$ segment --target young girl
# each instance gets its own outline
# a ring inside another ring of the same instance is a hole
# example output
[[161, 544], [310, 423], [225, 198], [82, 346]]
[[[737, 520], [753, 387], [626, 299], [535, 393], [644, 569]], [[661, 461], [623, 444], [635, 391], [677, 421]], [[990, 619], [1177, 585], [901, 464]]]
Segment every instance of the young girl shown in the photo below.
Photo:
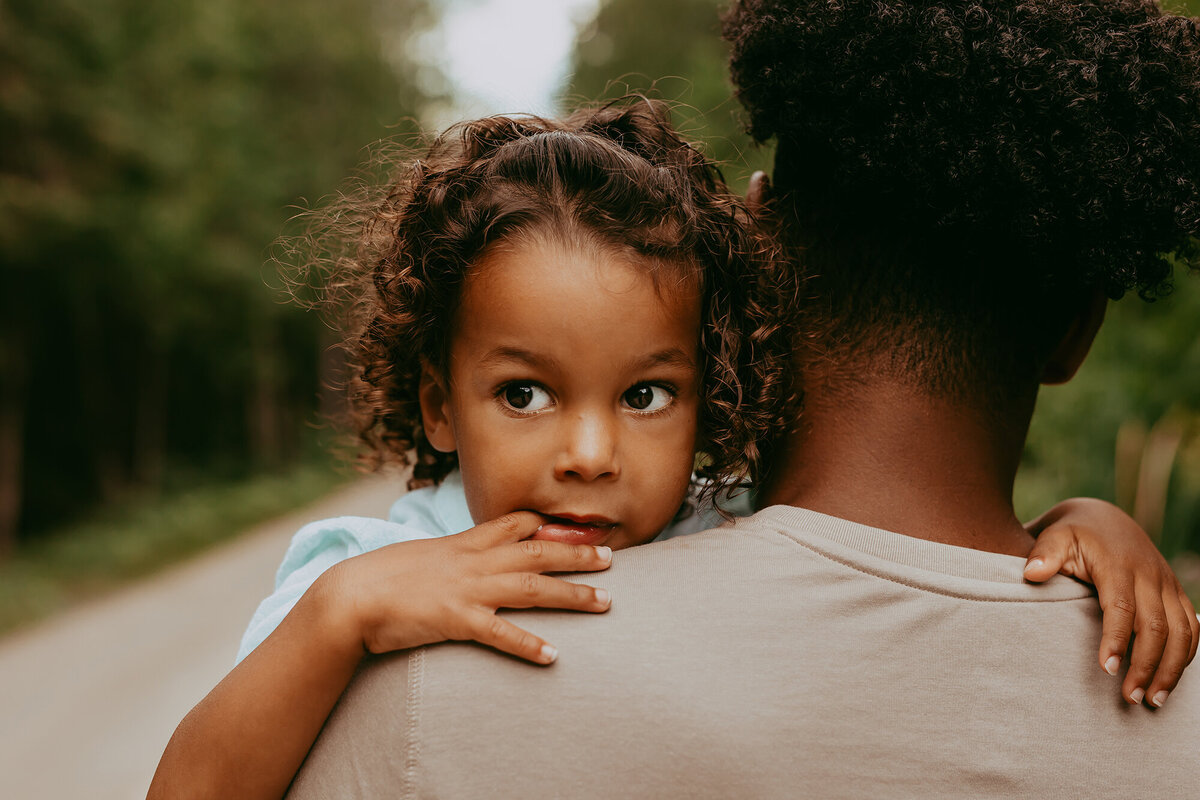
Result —
[[[695, 471], [703, 510], [721, 490], [758, 478], [764, 460], [759, 447], [783, 423], [791, 338], [785, 312], [795, 304], [788, 275], [777, 274], [769, 240], [759, 235], [711, 166], [672, 131], [661, 108], [642, 101], [577, 114], [560, 123], [531, 118], [491, 118], [453, 128], [413, 165], [367, 222], [354, 264], [366, 265], [370, 285], [352, 352], [358, 368], [353, 395], [361, 436], [383, 457], [404, 461], [415, 450], [414, 482], [434, 483], [400, 498], [387, 521], [345, 518], [316, 523], [298, 532], [279, 571], [276, 592], [263, 603], [246, 633], [238, 666], [182, 723], [163, 757], [150, 795], [178, 796], [184, 787], [202, 796], [272, 797], [282, 794], [363, 656], [450, 639], [472, 639], [543, 665], [556, 660], [554, 646], [495, 613], [497, 608], [546, 607], [601, 613], [611, 604], [606, 591], [543, 574], [605, 569], [614, 550], [714, 526], [714, 512], [691, 513]], [[1100, 582], [1101, 597], [1119, 582], [1165, 586], [1173, 580], [1148, 541], [1110, 532], [1128, 521], [1087, 504], [1062, 507], [1066, 520], [1043, 533], [1033, 574], [1044, 579], [1074, 552], [1073, 572]], [[1115, 629], [1101, 662], [1123, 655], [1130, 632]], [[1124, 548], [1137, 554], [1110, 560], [1113, 579], [1102, 580], [1103, 557]]]

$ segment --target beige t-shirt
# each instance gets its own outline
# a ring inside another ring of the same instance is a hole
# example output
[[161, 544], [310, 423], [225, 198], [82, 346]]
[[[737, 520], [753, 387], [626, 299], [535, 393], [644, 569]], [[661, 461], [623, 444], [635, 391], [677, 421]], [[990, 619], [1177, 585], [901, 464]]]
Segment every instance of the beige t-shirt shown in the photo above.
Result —
[[726, 528], [619, 552], [610, 571], [578, 579], [611, 589], [614, 606], [602, 616], [543, 611], [514, 612], [511, 617], [559, 647], [559, 662], [544, 669], [471, 644], [442, 644], [381, 658], [366, 664], [339, 703], [293, 785], [291, 798], [422, 797], [640, 797], [988, 798], [993, 797], [1200, 798], [1200, 680], [1187, 674], [1161, 711], [1125, 705], [1118, 684], [1096, 664], [1101, 615], [1091, 588], [1060, 576], [1039, 587], [1022, 581], [1023, 560], [910, 538], [800, 509], [775, 506]]

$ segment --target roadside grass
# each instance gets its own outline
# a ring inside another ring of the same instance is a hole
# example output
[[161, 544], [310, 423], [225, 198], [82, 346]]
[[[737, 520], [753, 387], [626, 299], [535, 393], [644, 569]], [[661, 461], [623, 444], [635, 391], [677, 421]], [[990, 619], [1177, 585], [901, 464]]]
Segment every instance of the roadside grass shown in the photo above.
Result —
[[0, 565], [0, 635], [107, 592], [238, 535], [251, 526], [311, 502], [349, 480], [349, 476], [327, 459], [313, 459], [283, 471], [235, 479], [213, 480], [148, 496], [132, 497], [118, 508], [104, 509], [91, 518], [48, 532]]

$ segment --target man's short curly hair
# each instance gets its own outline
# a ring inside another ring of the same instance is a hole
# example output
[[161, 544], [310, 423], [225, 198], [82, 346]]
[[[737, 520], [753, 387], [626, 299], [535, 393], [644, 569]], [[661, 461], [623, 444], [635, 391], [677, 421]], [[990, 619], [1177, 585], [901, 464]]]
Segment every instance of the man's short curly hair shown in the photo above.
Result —
[[456, 464], [456, 454], [435, 451], [424, 435], [418, 396], [423, 362], [444, 369], [464, 277], [490, 246], [517, 236], [553, 237], [635, 256], [653, 274], [692, 282], [702, 296], [702, 368], [699, 475], [714, 481], [709, 488], [756, 478], [763, 459], [759, 442], [778, 430], [788, 384], [789, 328], [784, 322], [787, 280], [774, 271], [774, 243], [752, 224], [743, 205], [725, 188], [718, 170], [673, 131], [665, 105], [639, 97], [576, 113], [559, 122], [535, 117], [493, 117], [456, 125], [437, 138], [420, 158], [405, 163], [383, 199], [336, 204], [322, 218], [337, 231], [352, 230], [347, 253], [331, 252], [333, 297], [354, 296], [347, 346], [353, 371], [349, 384], [354, 424], [374, 463], [413, 461], [413, 486], [441, 480]]
[[[993, 325], [1004, 339], [1020, 327], [1006, 322], [1091, 286], [1115, 298], [1132, 289], [1149, 298], [1168, 290], [1173, 258], [1196, 265], [1195, 238], [1200, 228], [1200, 26], [1196, 20], [1166, 14], [1147, 0], [744, 0], [725, 16], [725, 33], [732, 45], [731, 74], [757, 140], [778, 139], [775, 181], [797, 242], [805, 246], [819, 285], [833, 289], [829, 315], [850, 340], [882, 318], [922, 328], [925, 340]], [[955, 342], [941, 349], [973, 353], [979, 342]], [[917, 353], [906, 368], [918, 367], [930, 354]]]

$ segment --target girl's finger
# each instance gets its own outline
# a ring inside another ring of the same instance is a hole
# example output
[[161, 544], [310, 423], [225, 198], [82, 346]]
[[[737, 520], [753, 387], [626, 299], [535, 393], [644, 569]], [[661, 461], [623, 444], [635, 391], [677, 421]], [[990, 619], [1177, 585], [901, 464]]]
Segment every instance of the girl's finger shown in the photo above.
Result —
[[490, 581], [482, 599], [487, 605], [499, 608], [527, 608], [534, 607], [564, 609], [589, 612], [602, 612], [607, 610], [612, 603], [609, 594], [606, 590], [526, 571], [525, 573], [510, 573], [496, 576]]
[[483, 610], [478, 610], [470, 616], [469, 625], [470, 638], [483, 644], [538, 664], [551, 664], [557, 657], [557, 650], [542, 639], [528, 632], [505, 619]]
[[1130, 665], [1122, 686], [1122, 693], [1129, 703], [1142, 703], [1146, 696], [1145, 691], [1162, 660], [1169, 636], [1169, 626], [1162, 593], [1136, 587], [1136, 611], [1134, 621], [1134, 638], [1130, 658]]
[[1070, 546], [1074, 541], [1073, 537], [1053, 535], [1053, 527], [1039, 536], [1027, 558], [1027, 562], [1023, 574], [1025, 579], [1032, 582], [1043, 582], [1060, 572], [1069, 555]]
[[491, 548], [503, 544], [519, 541], [533, 535], [545, 521], [540, 515], [530, 511], [515, 511], [476, 526], [460, 535], [467, 542], [481, 549]]
[[1190, 598], [1186, 593], [1181, 586], [1177, 586], [1177, 593], [1181, 604], [1188, 616], [1188, 623], [1192, 634], [1191, 641], [1191, 647], [1188, 659], [1189, 664], [1194, 660], [1197, 653], [1198, 646], [1200, 646], [1200, 616], [1197, 615], [1196, 610]]
[[1132, 636], [1137, 607], [1132, 584], [1126, 579], [1111, 586], [1107, 580], [1097, 586], [1102, 614], [1102, 633], [1099, 651], [1099, 660], [1102, 668], [1111, 675], [1116, 676], [1122, 660], [1128, 651]]
[[1190, 612], [1185, 610], [1180, 602], [1176, 588], [1170, 585], [1163, 592], [1163, 602], [1168, 625], [1168, 637], [1162, 658], [1146, 691], [1146, 700], [1152, 706], [1161, 707], [1177, 684], [1179, 679], [1190, 660], [1190, 655], [1193, 649], [1192, 628], [1188, 618]]
[[538, 540], [524, 540], [496, 550], [496, 572], [586, 572], [603, 570], [611, 566], [612, 550], [605, 546], [578, 545]]

